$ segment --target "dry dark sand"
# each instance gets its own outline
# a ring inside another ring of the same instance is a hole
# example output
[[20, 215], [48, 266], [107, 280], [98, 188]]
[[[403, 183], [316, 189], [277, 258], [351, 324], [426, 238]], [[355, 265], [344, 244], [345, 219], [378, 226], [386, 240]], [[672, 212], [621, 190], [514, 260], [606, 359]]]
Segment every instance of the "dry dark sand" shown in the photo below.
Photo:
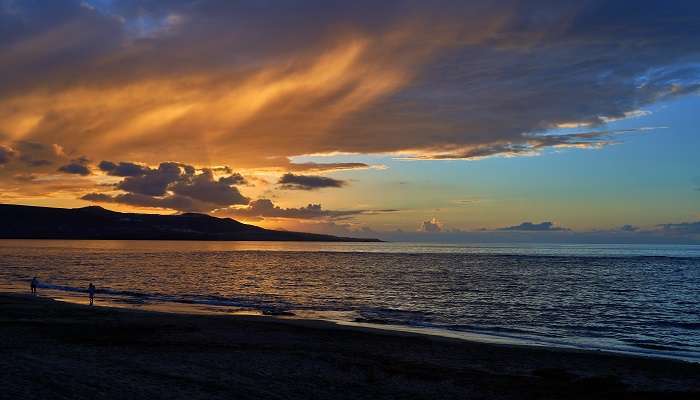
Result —
[[429, 336], [345, 327], [319, 321], [292, 321], [261, 317], [180, 315], [78, 305], [19, 295], [0, 294], [0, 398], [15, 399], [53, 398], [68, 399], [350, 399], [452, 399], [503, 399], [700, 398], [700, 364], [599, 353], [485, 344]]

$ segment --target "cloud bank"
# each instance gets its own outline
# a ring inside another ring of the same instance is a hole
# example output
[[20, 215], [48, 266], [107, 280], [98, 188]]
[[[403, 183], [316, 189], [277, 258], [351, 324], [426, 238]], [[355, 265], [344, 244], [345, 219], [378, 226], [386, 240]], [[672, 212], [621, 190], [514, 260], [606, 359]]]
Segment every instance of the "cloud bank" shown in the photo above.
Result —
[[644, 106], [698, 91], [700, 87], [700, 56], [698, 49], [700, 3], [688, 1], [627, 3], [599, 1], [485, 1], [287, 2], [272, 5], [255, 1], [96, 1], [26, 2], [9, 0], [0, 9], [0, 131], [4, 147], [22, 140], [62, 147], [94, 159], [127, 159], [152, 164], [173, 160], [185, 163], [254, 167], [289, 165], [288, 156], [340, 152], [409, 154], [418, 158], [476, 158], [493, 155], [522, 155], [557, 146], [598, 147], [608, 143], [603, 134], [545, 137], [541, 133], [560, 126], [597, 126], [616, 119], [637, 115]]
[[402, 242], [463, 243], [493, 243], [501, 245], [505, 243], [546, 243], [579, 244], [583, 243], [598, 244], [602, 243], [623, 244], [689, 244], [700, 245], [700, 221], [692, 222], [662, 224], [657, 226], [637, 227], [626, 225], [616, 229], [580, 231], [554, 227], [548, 223], [532, 224], [524, 223], [511, 227], [516, 229], [492, 229], [464, 230], [448, 228], [436, 218], [422, 223], [417, 231], [393, 230], [374, 230], [360, 224], [343, 221], [323, 221], [319, 223], [301, 223], [293, 226], [299, 230], [305, 230], [311, 232], [350, 236], [374, 237], [389, 241]]

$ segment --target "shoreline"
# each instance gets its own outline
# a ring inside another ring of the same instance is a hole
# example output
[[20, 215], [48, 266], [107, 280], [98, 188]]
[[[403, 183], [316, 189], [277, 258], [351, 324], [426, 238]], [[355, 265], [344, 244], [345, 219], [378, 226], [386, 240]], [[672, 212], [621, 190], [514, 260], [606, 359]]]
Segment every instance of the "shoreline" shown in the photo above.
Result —
[[[40, 383], [47, 391], [71, 392], [70, 398], [122, 398], [131, 397], [122, 390], [150, 393], [155, 398], [214, 398], [236, 395], [240, 398], [268, 397], [279, 398], [437, 398], [464, 398], [468, 392], [472, 398], [536, 398], [545, 393], [550, 398], [620, 398], [689, 398], [700, 393], [700, 365], [687, 362], [585, 350], [475, 342], [460, 339], [366, 327], [342, 325], [327, 321], [267, 316], [180, 314], [103, 306], [93, 307], [13, 293], [0, 293], [0, 347], [7, 356], [0, 360], [4, 378], [0, 378], [0, 383], [18, 392], [16, 398], [33, 398], [21, 394], [25, 385], [31, 388], [38, 373], [44, 374]], [[75, 393], [75, 387], [89, 387], [99, 385], [97, 392]], [[140, 382], [126, 389], [122, 385], [135, 380]], [[180, 383], [172, 388], [174, 378]]]
[[[229, 306], [204, 303], [182, 303], [175, 301], [159, 301], [148, 303], [135, 303], [119, 296], [103, 297], [97, 296], [95, 307], [114, 308], [146, 312], [169, 313], [180, 315], [223, 316], [237, 317], [244, 316], [291, 321], [328, 323], [334, 325], [355, 328], [447, 338], [455, 340], [477, 343], [518, 346], [626, 355], [626, 356], [686, 362], [700, 365], [700, 358], [697, 354], [675, 351], [650, 349], [631, 347], [598, 346], [590, 344], [536, 337], [511, 335], [485, 331], [463, 331], [436, 327], [405, 325], [377, 322], [357, 321], [323, 316], [321, 312], [308, 315], [276, 313], [267, 314], [261, 309], [250, 309], [232, 310]], [[44, 287], [39, 297], [70, 304], [89, 305], [85, 294]], [[0, 294], [25, 295], [25, 291], [18, 288], [4, 292], [0, 289]]]
[[[136, 304], [126, 301], [117, 301], [113, 298], [107, 300], [98, 298], [95, 306], [102, 307], [178, 314], [182, 315], [249, 316], [263, 318], [273, 318], [290, 321], [316, 321], [335, 325], [369, 329], [390, 332], [396, 332], [432, 336], [477, 343], [493, 344], [581, 351], [589, 351], [601, 353], [618, 354], [636, 357], [679, 361], [700, 364], [700, 359], [697, 355], [680, 351], [673, 351], [664, 353], [659, 350], [628, 347], [597, 346], [544, 338], [519, 336], [487, 332], [451, 330], [446, 328], [379, 323], [328, 318], [318, 314], [311, 316], [298, 315], [294, 312], [290, 315], [280, 314], [267, 314], [262, 310], [255, 309], [231, 311], [225, 306], [208, 304], [184, 303], [163, 301], [149, 304]], [[47, 296], [53, 300], [76, 304], [88, 305], [88, 300], [82, 297], [65, 295], [63, 296]]]

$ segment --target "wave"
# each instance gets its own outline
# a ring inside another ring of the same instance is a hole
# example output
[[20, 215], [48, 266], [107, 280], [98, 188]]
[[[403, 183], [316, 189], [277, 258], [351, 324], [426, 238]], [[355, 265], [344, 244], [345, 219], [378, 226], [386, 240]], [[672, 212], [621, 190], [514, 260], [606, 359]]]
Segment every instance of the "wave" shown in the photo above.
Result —
[[432, 312], [426, 311], [409, 310], [378, 307], [367, 307], [356, 310], [358, 317], [354, 318], [354, 322], [381, 324], [391, 324], [415, 326], [427, 326], [433, 321]]
[[[154, 296], [148, 294], [132, 291], [119, 290], [115, 290], [107, 288], [98, 288], [96, 293], [101, 294], [107, 294], [120, 296], [141, 297], [149, 297]], [[38, 285], [39, 288], [49, 289], [77, 293], [87, 293], [87, 288], [82, 288], [71, 286], [49, 284], [49, 283], [40, 282]]]
[[669, 321], [661, 321], [653, 323], [655, 326], [664, 327], [678, 328], [690, 330], [700, 330], [700, 322], [691, 322]]
[[493, 334], [512, 334], [535, 335], [541, 335], [541, 333], [533, 331], [508, 327], [494, 326], [470, 325], [463, 324], [461, 325], [453, 325], [444, 327], [447, 329], [459, 331], [470, 332], [495, 333]]
[[625, 342], [633, 346], [640, 348], [649, 350], [664, 351], [684, 351], [688, 349], [677, 344], [676, 346], [669, 344], [665, 344], [654, 342], [648, 341], [626, 340], [622, 340]]
[[[265, 315], [294, 315], [288, 310], [294, 306], [280, 300], [272, 301], [264, 299], [235, 298], [231, 297], [191, 295], [190, 294], [178, 295], [173, 295], [154, 293], [147, 293], [134, 291], [106, 288], [102, 287], [97, 289], [96, 294], [101, 295], [116, 296], [112, 300], [117, 302], [129, 304], [145, 304], [149, 302], [160, 302], [228, 307], [233, 307], [241, 309], [249, 309], [258, 310]], [[50, 284], [40, 282], [38, 288], [55, 290], [72, 293], [87, 293], [87, 288], [83, 288], [71, 286]]]

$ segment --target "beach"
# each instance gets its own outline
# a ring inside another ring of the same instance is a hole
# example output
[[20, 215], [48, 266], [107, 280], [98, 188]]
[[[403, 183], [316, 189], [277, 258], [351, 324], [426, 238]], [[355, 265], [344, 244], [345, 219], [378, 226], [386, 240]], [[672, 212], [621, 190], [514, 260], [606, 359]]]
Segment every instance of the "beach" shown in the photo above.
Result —
[[337, 325], [330, 322], [259, 316], [190, 315], [82, 305], [60, 302], [47, 298], [16, 294], [0, 294], [0, 372], [1, 398], [14, 399], [52, 398], [61, 399], [185, 399], [214, 398], [341, 399], [374, 398], [438, 399], [467, 398], [473, 399], [692, 398], [700, 394], [700, 364], [600, 352], [480, 343], [434, 336]]

